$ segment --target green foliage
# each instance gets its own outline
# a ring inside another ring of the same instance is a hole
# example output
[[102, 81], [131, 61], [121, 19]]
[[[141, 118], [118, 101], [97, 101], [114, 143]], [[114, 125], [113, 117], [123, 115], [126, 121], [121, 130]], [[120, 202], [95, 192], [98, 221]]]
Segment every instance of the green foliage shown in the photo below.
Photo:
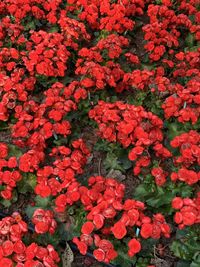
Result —
[[126, 252], [121, 249], [118, 252], [117, 250], [118, 256], [113, 262], [113, 264], [114, 264], [118, 267], [129, 267], [133, 266], [133, 263], [134, 265], [136, 261], [136, 257], [135, 256], [132, 260], [127, 254], [127, 252]]
[[9, 151], [8, 156], [10, 157], [14, 156], [18, 158], [23, 154], [21, 149], [18, 149], [20, 148], [14, 145], [9, 144]]
[[46, 208], [48, 207], [51, 202], [52, 198], [53, 197], [49, 197], [43, 198], [38, 195], [35, 197], [35, 204], [37, 207]]
[[121, 146], [120, 144], [116, 143], [109, 143], [109, 142], [105, 140], [99, 139], [97, 143], [95, 144], [94, 149], [94, 150], [99, 151], [106, 153], [105, 157], [103, 161], [103, 165], [106, 170], [106, 171], [115, 170], [119, 170], [123, 172], [124, 172], [132, 167], [132, 163], [128, 158], [128, 151]]
[[143, 249], [140, 251], [139, 256], [143, 257], [140, 259], [144, 258], [148, 258], [146, 259], [150, 258], [149, 259], [153, 257], [154, 253], [153, 255], [154, 251], [154, 248], [159, 241], [156, 239], [149, 238], [145, 240], [141, 240], [141, 244]]
[[188, 46], [190, 48], [194, 46], [195, 37], [194, 34], [190, 33], [189, 32], [185, 39], [186, 46]]
[[82, 207], [70, 206], [72, 207], [68, 208], [68, 213], [73, 219], [74, 220], [70, 222], [66, 234], [66, 229], [64, 225], [60, 230], [62, 234], [63, 235], [60, 235], [64, 237], [66, 241], [71, 240], [76, 236], [80, 236], [82, 224], [83, 225], [85, 221], [86, 223], [86, 213]]
[[165, 121], [164, 123], [164, 127], [165, 127], [167, 131], [167, 135], [170, 140], [171, 140], [178, 135], [179, 135], [190, 130], [191, 130], [191, 126], [190, 123], [185, 123], [184, 125], [176, 121], [177, 122]]
[[37, 242], [38, 243], [44, 246], [48, 246], [46, 245], [51, 244], [55, 247], [57, 247], [60, 241], [60, 236], [58, 231], [56, 231], [52, 236], [50, 233], [40, 234], [36, 235], [35, 238]]
[[23, 194], [30, 192], [33, 192], [36, 185], [36, 175], [31, 173], [24, 173], [23, 176], [22, 180], [18, 183], [18, 187], [17, 188], [18, 192], [22, 193]]
[[11, 200], [3, 199], [4, 198], [0, 197], [0, 202], [5, 208], [9, 208], [12, 204], [17, 202], [18, 198], [18, 194], [17, 194], [16, 190], [13, 190], [12, 195], [12, 199]]
[[123, 243], [123, 245], [120, 241], [116, 240], [113, 240], [114, 246], [118, 254], [117, 258], [113, 261], [111, 262], [116, 265], [118, 266], [116, 267], [129, 267], [133, 266], [136, 262], [137, 258], [135, 257], [132, 258], [127, 255], [128, 250], [127, 243]]
[[32, 30], [36, 30], [37, 28], [41, 28], [42, 25], [43, 27], [45, 23], [46, 25], [45, 20], [40, 20], [35, 18], [31, 16], [25, 16], [27, 17], [23, 18], [22, 23], [24, 26], [24, 30], [28, 32], [28, 31]]
[[48, 209], [52, 206], [52, 197], [49, 197], [43, 198], [38, 195], [35, 198], [35, 205], [33, 206], [28, 205], [25, 211], [28, 217], [31, 218], [35, 210], [39, 208]]
[[199, 224], [198, 226], [188, 227], [182, 230], [177, 230], [176, 235], [176, 240], [174, 240], [170, 248], [176, 257], [180, 258], [179, 265], [177, 265], [183, 267], [187, 264], [189, 265], [186, 265], [192, 267], [196, 267], [200, 266], [200, 229]]
[[[133, 95], [129, 95], [127, 99], [127, 101], [130, 105], [131, 104], [138, 106], [143, 106], [146, 110], [150, 111], [155, 114], [159, 116], [163, 116], [163, 111], [161, 107], [162, 103], [162, 99], [157, 95], [156, 94], [149, 91], [138, 90], [134, 90]], [[152, 104], [153, 102], [153, 106]]]
[[1, 202], [2, 205], [7, 208], [11, 206], [12, 202], [10, 200], [2, 199]]
[[171, 202], [173, 198], [177, 195], [178, 195], [184, 198], [185, 197], [189, 197], [192, 195], [192, 191], [193, 189], [189, 186], [183, 183], [176, 183], [169, 181], [162, 187], [157, 186], [154, 181], [154, 178], [150, 175], [146, 175], [143, 182], [136, 189], [134, 193], [134, 198], [144, 202], [148, 205], [150, 209], [155, 210], [156, 207], [157, 212], [161, 212], [170, 215], [172, 214], [173, 210], [171, 206]]
[[149, 262], [149, 259], [147, 258], [139, 257], [137, 260], [136, 265], [135, 263], [135, 267], [147, 267]]

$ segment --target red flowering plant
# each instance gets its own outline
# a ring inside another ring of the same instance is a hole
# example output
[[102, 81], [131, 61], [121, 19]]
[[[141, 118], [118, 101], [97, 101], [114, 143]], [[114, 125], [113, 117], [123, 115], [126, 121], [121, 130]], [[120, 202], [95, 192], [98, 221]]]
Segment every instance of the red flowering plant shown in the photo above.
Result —
[[0, 222], [0, 263], [2, 267], [5, 266], [13, 267], [16, 266], [20, 267], [25, 266], [45, 266], [58, 267], [59, 265], [60, 258], [58, 254], [55, 250], [53, 246], [49, 244], [46, 248], [39, 245], [34, 242], [29, 245], [23, 242], [23, 238], [28, 230], [27, 225], [22, 219], [19, 213], [14, 212], [11, 217], [7, 217], [3, 218]]
[[35, 226], [35, 229], [36, 233], [41, 234], [46, 232], [50, 232], [52, 235], [55, 231], [55, 229], [57, 225], [56, 221], [53, 219], [53, 215], [54, 216], [52, 211], [40, 209], [36, 209], [33, 214], [32, 217], [32, 221]]
[[[104, 178], [99, 176], [89, 178], [89, 184], [92, 188], [88, 190], [86, 187], [80, 187], [81, 201], [85, 208], [85, 210], [89, 212], [87, 215], [87, 221], [82, 225], [80, 239], [76, 237], [72, 240], [78, 247], [82, 254], [86, 254], [87, 248], [93, 244], [97, 247], [93, 253], [96, 259], [107, 262], [114, 259], [118, 256], [118, 252], [113, 245], [115, 241], [113, 241], [113, 244], [108, 240], [99, 238], [99, 235], [93, 234], [97, 231], [103, 234], [106, 238], [113, 235], [116, 239], [121, 240], [127, 236], [131, 235], [131, 229], [137, 229], [141, 226], [141, 235], [144, 239], [151, 238], [159, 239], [162, 234], [169, 239], [170, 233], [170, 228], [162, 214], [155, 214], [152, 219], [149, 217], [144, 215], [145, 206], [142, 202], [131, 199], [127, 199], [123, 204], [124, 186], [111, 178]], [[141, 243], [135, 238], [130, 239], [128, 245], [129, 249], [128, 254], [131, 258], [141, 250]], [[120, 213], [121, 214], [120, 219], [117, 219]]]
[[18, 167], [18, 162], [16, 157], [9, 157], [8, 152], [9, 154], [9, 148], [7, 144], [5, 143], [0, 143], [0, 182], [1, 190], [0, 194], [3, 199], [7, 200], [11, 200], [13, 196], [13, 189], [17, 186], [17, 182], [18, 182], [22, 179], [22, 175]]
[[[18, 209], [23, 216], [27, 214], [34, 230], [34, 234], [27, 234], [27, 226], [18, 213], [6, 217], [0, 221], [0, 266], [42, 266], [51, 267], [58, 266], [59, 257], [52, 244], [58, 246], [59, 241], [72, 239], [82, 254], [86, 254], [88, 249], [92, 248], [94, 257], [99, 261], [110, 262], [126, 266], [157, 266], [156, 260], [166, 261], [169, 267], [167, 243], [180, 266], [200, 266], [199, 252], [195, 245], [199, 242], [199, 223], [200, 137], [199, 133], [200, 117], [200, 73], [199, 69], [200, 55], [200, 8], [198, 0], [184, 0], [180, 1], [164, 0], [101, 0], [67, 0], [31, 0], [21, 1], [5, 0], [0, 2], [0, 203], [1, 209], [11, 214]], [[26, 232], [28, 241], [24, 236]]]
[[66, 69], [66, 63], [68, 58], [70, 54], [66, 48], [64, 44], [64, 38], [62, 34], [56, 33], [48, 33], [42, 30], [38, 32], [31, 32], [30, 41], [26, 43], [28, 55], [25, 54], [22, 59], [27, 70], [32, 74], [35, 72], [40, 75], [50, 76], [63, 76]]
[[171, 157], [171, 152], [166, 148], [162, 145], [163, 135], [161, 130], [163, 126], [162, 121], [155, 115], [150, 112], [147, 112], [140, 106], [129, 105], [122, 102], [108, 103], [101, 101], [94, 109], [89, 111], [89, 117], [94, 119], [98, 123], [100, 135], [104, 138], [110, 141], [114, 142], [118, 141], [126, 148], [130, 146], [134, 146], [129, 152], [129, 160], [133, 161], [137, 160], [133, 171], [135, 175], [139, 174], [141, 168], [150, 165], [150, 159], [148, 151], [149, 147], [152, 146], [156, 157], [162, 157], [165, 159]]

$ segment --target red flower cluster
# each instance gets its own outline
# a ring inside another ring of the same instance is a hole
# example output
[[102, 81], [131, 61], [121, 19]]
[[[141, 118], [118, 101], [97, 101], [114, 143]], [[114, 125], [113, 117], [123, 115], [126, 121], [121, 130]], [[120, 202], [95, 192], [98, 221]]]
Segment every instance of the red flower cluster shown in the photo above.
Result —
[[154, 73], [153, 71], [145, 70], [141, 70], [143, 71], [136, 69], [138, 70], [135, 70], [131, 73], [126, 73], [123, 78], [123, 81], [126, 85], [131, 86], [135, 89], [142, 90], [146, 89], [146, 88], [149, 84], [151, 80]]
[[196, 171], [193, 169], [189, 169], [189, 167], [193, 167], [195, 164], [199, 165], [200, 163], [200, 146], [199, 148], [200, 140], [200, 134], [196, 131], [192, 130], [187, 133], [184, 133], [175, 137], [171, 142], [171, 146], [174, 148], [179, 148], [180, 152], [181, 155], [177, 157], [174, 157], [174, 161], [175, 165], [181, 165], [181, 167], [178, 171], [177, 173], [172, 171], [171, 176], [171, 180], [174, 181], [180, 180], [190, 185], [192, 185], [196, 183], [200, 180], [200, 172]]
[[175, 213], [174, 218], [175, 223], [177, 223], [179, 228], [182, 229], [186, 226], [191, 226], [191, 225], [200, 223], [200, 193], [198, 193], [197, 198], [191, 199], [190, 198], [186, 198], [182, 199], [181, 197], [175, 197], [172, 202], [172, 207], [177, 210], [180, 210]]
[[155, 178], [155, 182], [158, 186], [162, 186], [164, 183], [165, 185], [167, 173], [161, 168], [159, 167], [156, 168], [152, 168], [151, 173]]
[[67, 12], [65, 10], [61, 10], [60, 15], [58, 22], [59, 26], [61, 27], [62, 33], [64, 37], [65, 43], [65, 45], [72, 48], [78, 51], [79, 45], [77, 41], [88, 40], [90, 40], [90, 36], [87, 32], [85, 25], [79, 21], [78, 21], [67, 16]]
[[141, 244], [140, 243], [137, 239], [133, 238], [134, 239], [131, 239], [128, 243], [129, 248], [128, 255], [131, 257], [135, 256], [136, 253], [140, 252], [141, 248]]
[[[68, 8], [71, 10], [69, 11], [80, 10], [80, 6], [83, 8], [78, 16], [82, 21], [86, 21], [93, 29], [98, 28], [102, 31], [104, 29], [108, 31], [115, 31], [119, 33], [122, 33], [127, 30], [132, 30], [135, 23], [131, 18], [131, 16], [139, 15], [143, 15], [143, 10], [145, 6], [145, 0], [136, 0], [138, 1], [133, 0], [129, 1], [123, 0], [122, 1], [118, 0], [112, 4], [109, 0], [99, 1], [93, 1], [89, 0], [85, 1], [80, 1], [70, 0], [69, 4], [73, 4], [73, 6]], [[100, 18], [98, 17], [100, 13]]]
[[148, 217], [144, 217], [142, 222], [143, 222], [141, 229], [141, 236], [146, 239], [147, 238], [152, 237], [150, 238], [158, 239], [163, 235], [167, 238], [171, 237], [170, 236], [170, 228], [168, 224], [167, 224], [163, 215], [159, 213], [154, 215], [152, 221]]
[[172, 172], [171, 176], [171, 180], [174, 181], [175, 181], [179, 180], [184, 182], [190, 185], [192, 185], [196, 183], [200, 180], [200, 172], [196, 172], [192, 170], [189, 170], [185, 168], [180, 168], [182, 169], [179, 169], [177, 173], [173, 172]]
[[[7, 123], [11, 131], [12, 143], [22, 149], [20, 156], [10, 156], [8, 146], [4, 143], [0, 143], [0, 177], [1, 197], [7, 200], [12, 200], [12, 192], [23, 175], [29, 178], [29, 173], [36, 178], [35, 194], [44, 197], [52, 196], [52, 206], [47, 210], [37, 209], [32, 218], [37, 233], [54, 233], [56, 223], [50, 210], [54, 207], [57, 212], [63, 212], [74, 203], [82, 205], [87, 213], [86, 222], [82, 225], [80, 237], [73, 240], [84, 255], [90, 245], [95, 245], [94, 255], [98, 260], [108, 262], [116, 258], [117, 254], [113, 244], [106, 238], [127, 239], [128, 256], [133, 257], [142, 249], [140, 239], [170, 237], [170, 228], [162, 214], [158, 213], [149, 217], [145, 215], [146, 204], [132, 199], [123, 200], [125, 187], [112, 178], [90, 177], [88, 187], [78, 182], [77, 176], [82, 173], [90, 153], [82, 139], [71, 141], [74, 118], [69, 112], [79, 112], [80, 101], [89, 98], [86, 105], [90, 105], [89, 117], [98, 123], [100, 137], [112, 142], [118, 142], [125, 148], [129, 149], [128, 159], [134, 162], [134, 175], [151, 174], [155, 179], [155, 183], [165, 189], [167, 176], [174, 182], [180, 181], [192, 186], [200, 180], [199, 166], [200, 162], [200, 134], [193, 130], [178, 135], [170, 142], [167, 135], [170, 131], [169, 122], [182, 125], [181, 133], [192, 124], [191, 129], [197, 129], [200, 117], [200, 72], [199, 68], [200, 52], [198, 45], [200, 38], [200, 19], [199, 4], [197, 0], [188, 1], [114, 0], [78, 0], [53, 0], [49, 1], [41, 0], [0, 1], [0, 120], [3, 126]], [[33, 243], [27, 248], [21, 239], [28, 227], [17, 214], [0, 221], [1, 242], [0, 247], [0, 266], [40, 266], [53, 267], [58, 265], [59, 257], [52, 247], [43, 248]], [[175, 222], [182, 228], [199, 222], [199, 193], [196, 199], [183, 199], [176, 197], [171, 205], [176, 209]], [[112, 96], [124, 101], [113, 102]], [[134, 100], [135, 105], [127, 104], [129, 100]], [[140, 236], [137, 240], [135, 233], [139, 230]], [[167, 148], [171, 143], [171, 153]], [[143, 106], [137, 106], [141, 101]]]
[[[13, 111], [17, 104], [17, 100], [18, 101], [26, 102], [28, 95], [28, 93], [34, 89], [34, 85], [36, 81], [37, 80], [33, 77], [26, 77], [25, 74], [25, 70], [21, 68], [16, 68], [12, 71], [12, 75], [10, 76], [5, 73], [0, 73], [0, 93], [1, 97], [0, 108], [0, 120], [2, 121], [6, 121], [9, 119], [9, 115], [10, 111]], [[18, 58], [18, 52], [15, 48], [11, 48], [9, 53], [8, 54], [8, 58], [12, 58], [12, 56], [15, 60], [17, 56]], [[8, 62], [9, 63], [5, 63], [6, 67], [7, 69], [8, 67], [6, 66], [10, 63]], [[3, 52], [5, 50], [2, 50], [2, 54]]]
[[55, 220], [54, 221], [54, 216], [53, 212], [49, 210], [37, 209], [36, 209], [33, 214], [32, 217], [32, 221], [35, 226], [35, 229], [36, 233], [41, 234], [48, 232], [51, 234], [53, 234], [54, 233], [57, 226], [57, 224]]
[[4, 143], [0, 143], [0, 186], [4, 188], [2, 189], [1, 190], [0, 195], [5, 199], [9, 200], [12, 199], [12, 193], [13, 189], [17, 186], [17, 182], [21, 180], [22, 177], [21, 174], [17, 168], [18, 164], [17, 159], [16, 157], [8, 157], [9, 148], [8, 148], [7, 144]]
[[27, 233], [28, 229], [27, 230], [27, 225], [22, 219], [19, 213], [14, 212], [11, 217], [7, 217], [3, 218], [0, 222], [0, 267], [12, 267], [16, 266], [19, 267], [42, 266], [58, 267], [57, 263], [61, 260], [60, 259], [58, 253], [54, 249], [52, 245], [47, 245], [47, 249], [34, 243], [29, 244], [31, 245], [26, 246], [22, 240], [23, 236]]
[[[153, 219], [144, 215], [143, 210], [144, 212], [145, 207], [144, 203], [131, 199], [126, 200], [124, 203], [122, 202], [124, 195], [124, 185], [111, 178], [104, 178], [99, 176], [89, 178], [89, 185], [91, 189], [81, 186], [79, 190], [81, 196], [80, 200], [85, 207], [85, 210], [89, 211], [87, 218], [88, 221], [83, 224], [81, 231], [80, 241], [77, 237], [73, 239], [74, 242], [78, 247], [81, 253], [85, 254], [88, 246], [90, 246], [94, 243], [98, 248], [94, 250], [94, 256], [99, 260], [108, 262], [116, 257], [117, 254], [112, 245], [108, 240], [100, 240], [100, 237], [93, 233], [98, 231], [107, 236], [112, 234], [118, 239], [122, 239], [129, 234], [129, 232], [134, 226], [141, 227], [141, 236], [144, 238], [158, 238], [162, 235], [168, 238], [170, 235], [170, 228], [161, 214], [157, 214], [153, 216]], [[140, 242], [133, 238], [128, 244], [129, 248], [129, 256], [133, 256], [140, 251], [141, 247]], [[122, 218], [118, 219], [120, 213]], [[106, 244], [103, 248], [101, 244]], [[115, 218], [118, 220], [114, 223]]]
[[68, 58], [70, 54], [66, 48], [64, 42], [64, 38], [62, 34], [56, 33], [48, 33], [44, 31], [40, 30], [39, 32], [32, 32], [30, 37], [30, 41], [26, 44], [28, 52], [29, 52], [27, 57], [26, 53], [22, 58], [24, 64], [27, 69], [32, 75], [36, 72], [40, 75], [51, 76], [57, 77], [58, 76], [64, 76], [64, 73], [67, 68], [66, 63]]
[[27, 146], [32, 149], [36, 149], [40, 151], [44, 149], [46, 145], [45, 141], [53, 136], [56, 137], [59, 135], [67, 136], [71, 133], [70, 128], [71, 128], [70, 123], [63, 117], [71, 111], [77, 109], [77, 104], [81, 99], [85, 99], [87, 95], [86, 90], [80, 86], [78, 82], [72, 82], [69, 86], [65, 86], [61, 83], [57, 82], [44, 92], [43, 97], [44, 99], [42, 103], [40, 104], [33, 100], [28, 101], [22, 105], [17, 105], [15, 109], [15, 117], [18, 120], [15, 124], [12, 129], [13, 133], [12, 134], [13, 138], [16, 138], [15, 143], [20, 146]]
[[163, 126], [163, 122], [157, 116], [150, 112], [146, 112], [142, 106], [136, 106], [123, 103], [124, 102], [107, 103], [103, 101], [99, 101], [98, 105], [93, 108], [89, 113], [89, 117], [93, 119], [98, 123], [100, 136], [112, 142], [117, 142], [121, 143], [125, 147], [134, 146], [129, 153], [129, 159], [133, 161], [137, 160], [136, 165], [134, 169], [134, 173], [138, 175], [141, 166], [146, 166], [150, 163], [149, 160], [150, 160], [148, 152], [149, 147], [153, 146], [152, 147], [155, 152], [155, 156], [165, 158], [171, 157], [171, 154], [161, 143], [163, 139], [163, 134], [161, 130]]
[[[181, 5], [177, 8], [183, 11], [185, 13], [177, 14], [173, 8], [173, 4], [171, 0], [167, 1], [163, 1], [161, 5], [152, 4], [148, 5], [148, 9], [147, 13], [150, 19], [150, 23], [143, 26], [143, 30], [145, 33], [144, 39], [148, 42], [145, 46], [146, 50], [150, 53], [149, 58], [154, 61], [158, 61], [167, 51], [167, 49], [172, 47], [177, 48], [179, 45], [179, 38], [181, 35], [180, 27], [183, 27], [191, 32], [195, 34], [196, 39], [199, 40], [199, 36], [200, 28], [198, 24], [198, 20], [194, 21], [187, 15], [194, 14], [198, 14], [197, 10], [198, 6], [197, 2], [193, 1], [190, 6], [192, 10], [188, 10], [188, 6], [185, 1], [180, 1], [180, 2], [176, 4]], [[181, 3], [184, 2], [185, 5]]]
[[76, 180], [75, 175], [83, 173], [83, 168], [86, 163], [90, 153], [88, 149], [81, 138], [72, 142], [72, 149], [64, 146], [54, 147], [49, 155], [56, 158], [52, 165], [55, 167], [49, 166], [45, 166], [39, 169], [37, 173], [37, 184], [35, 188], [35, 193], [42, 197], [53, 196], [57, 196], [55, 200], [56, 207], [56, 211], [61, 212], [65, 210], [67, 204], [72, 205], [74, 201], [79, 201], [80, 195], [78, 190], [80, 185]]
[[75, 74], [80, 76], [80, 75], [84, 77], [82, 81], [81, 80], [81, 85], [89, 89], [104, 89], [106, 85], [108, 85], [115, 88], [116, 91], [121, 91], [120, 87], [124, 85], [120, 82], [119, 86], [117, 83], [123, 78], [124, 72], [121, 68], [120, 64], [114, 62], [109, 60], [106, 64], [101, 64], [104, 63], [103, 59], [108, 57], [111, 60], [119, 58], [122, 53], [122, 48], [128, 46], [129, 42], [128, 39], [123, 37], [116, 34], [110, 34], [100, 41], [94, 46], [89, 49], [87, 48], [82, 48], [78, 53], [81, 58], [77, 58]]
[[173, 117], [177, 117], [179, 122], [183, 122], [182, 123], [190, 121], [194, 124], [197, 122], [200, 117], [200, 106], [199, 108], [200, 100], [200, 81], [196, 78], [194, 78], [189, 81], [188, 82], [185, 87], [181, 86], [182, 85], [177, 86], [177, 91], [172, 95], [167, 98], [166, 98], [165, 102], [162, 106], [163, 109], [165, 113], [165, 117], [168, 118]]
[[16, 21], [16, 23], [18, 23], [22, 22], [22, 20], [28, 16], [31, 17], [31, 16], [36, 18], [40, 20], [43, 19], [47, 19], [49, 23], [55, 24], [57, 20], [56, 16], [56, 12], [61, 2], [61, 0], [56, 0], [49, 3], [44, 0], [39, 0], [41, 1], [35, 0], [28, 0], [24, 2], [25, 1], [14, 2], [11, 0], [9, 0], [1, 4], [1, 9], [3, 12], [3, 14], [6, 14], [14, 17]]
[[186, 167], [189, 167], [195, 163], [200, 164], [200, 134], [196, 131], [192, 130], [187, 133], [184, 133], [175, 137], [170, 143], [173, 148], [177, 148], [181, 151], [180, 152], [181, 155], [174, 159], [175, 161], [175, 163], [180, 164]]
[[12, 242], [14, 242], [19, 241], [28, 230], [27, 225], [22, 219], [19, 213], [18, 212], [14, 212], [12, 216], [3, 218], [0, 222], [0, 233], [1, 239], [2, 241], [4, 236], [5, 237]]

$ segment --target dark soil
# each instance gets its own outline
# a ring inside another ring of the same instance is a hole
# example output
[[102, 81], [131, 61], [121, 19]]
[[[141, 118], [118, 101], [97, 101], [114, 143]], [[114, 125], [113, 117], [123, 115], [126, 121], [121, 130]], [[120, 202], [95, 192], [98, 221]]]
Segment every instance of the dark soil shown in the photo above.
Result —
[[86, 256], [81, 255], [77, 253], [75, 253], [74, 256], [74, 262], [73, 262], [71, 267], [103, 267], [103, 264], [100, 263], [94, 259], [91, 258]]

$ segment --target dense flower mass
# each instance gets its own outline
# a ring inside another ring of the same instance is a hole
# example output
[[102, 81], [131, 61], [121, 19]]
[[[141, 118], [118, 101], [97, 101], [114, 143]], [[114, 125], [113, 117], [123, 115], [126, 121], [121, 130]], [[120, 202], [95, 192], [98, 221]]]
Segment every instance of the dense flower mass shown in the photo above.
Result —
[[12, 195], [13, 189], [17, 186], [17, 182], [21, 180], [22, 178], [22, 176], [18, 166], [17, 158], [13, 156], [14, 157], [8, 157], [9, 148], [7, 144], [5, 143], [0, 143], [0, 184], [2, 188], [1, 191], [1, 197], [7, 200], [8, 200], [12, 199]]
[[[84, 223], [81, 229], [81, 235], [79, 240], [77, 237], [72, 240], [79, 246], [81, 254], [85, 254], [88, 246], [94, 243], [98, 248], [100, 243], [96, 241], [101, 238], [95, 234], [96, 230], [105, 235], [113, 234], [116, 239], [122, 239], [129, 234], [129, 232], [132, 227], [141, 227], [141, 236], [146, 239], [151, 237], [156, 239], [161, 237], [162, 235], [168, 238], [170, 235], [170, 228], [162, 214], [155, 214], [152, 219], [144, 214], [145, 206], [142, 202], [132, 199], [123, 200], [124, 194], [124, 185], [119, 183], [111, 178], [104, 178], [99, 176], [89, 178], [89, 189], [83, 186], [80, 187], [81, 201], [87, 211], [89, 212], [87, 216], [87, 222]], [[108, 262], [117, 257], [117, 252], [114, 250], [113, 245], [106, 240], [113, 251], [108, 252], [111, 258], [107, 257], [106, 250], [97, 248], [94, 252], [95, 259]], [[131, 257], [140, 251], [141, 245], [139, 241], [135, 240], [136, 244], [134, 249], [134, 241], [131, 240], [128, 245], [130, 249], [128, 253]], [[120, 211], [121, 217], [117, 219], [119, 213]], [[112, 223], [115, 218], [116, 219], [114, 224]]]
[[0, 248], [0, 263], [2, 267], [7, 266], [11, 267], [16, 266], [20, 267], [25, 266], [25, 267], [32, 266], [46, 266], [57, 267], [60, 260], [59, 256], [52, 245], [49, 245], [45, 248], [34, 243], [27, 245], [22, 240], [28, 230], [27, 225], [22, 219], [19, 213], [14, 212], [11, 217], [7, 217], [3, 218], [0, 222], [0, 241], [1, 239]]
[[[162, 144], [163, 138], [163, 134], [161, 129], [163, 128], [163, 123], [161, 119], [155, 115], [150, 112], [146, 112], [142, 106], [136, 106], [123, 103], [124, 102], [107, 103], [100, 101], [97, 106], [89, 112], [89, 117], [93, 119], [98, 123], [100, 135], [101, 136], [109, 141], [114, 142], [118, 142], [122, 144], [126, 148], [130, 146], [133, 148], [129, 152], [128, 156], [130, 160], [135, 162], [134, 174], [139, 174], [141, 167], [149, 166], [150, 162], [150, 158], [147, 152], [150, 146], [152, 148], [156, 157], [162, 157], [163, 159], [171, 157], [171, 152], [166, 148]], [[144, 162], [141, 161], [145, 158]]]
[[53, 217], [54, 217], [53, 212], [48, 210], [38, 209], [36, 209], [33, 214], [32, 219], [33, 224], [35, 225], [35, 229], [36, 233], [41, 234], [48, 232], [49, 232], [52, 234], [54, 233], [57, 226], [57, 224]]
[[[27, 226], [20, 214], [16, 212], [0, 221], [0, 266], [35, 267], [58, 267], [60, 257], [51, 244], [37, 243], [35, 239], [39, 238], [44, 242], [46, 237], [52, 240], [69, 228], [74, 232], [69, 234], [80, 251], [84, 256], [90, 247], [94, 247], [93, 254], [96, 259], [107, 263], [118, 260], [124, 254], [125, 265], [138, 263], [144, 256], [143, 248], [149, 247], [149, 242], [155, 242], [154, 250], [147, 253], [155, 258], [159, 250], [156, 246], [165, 244], [164, 238], [172, 238], [169, 243], [175, 239], [176, 231], [195, 228], [200, 222], [200, 197], [199, 192], [200, 170], [200, 67], [200, 6], [198, 0], [184, 0], [180, 1], [164, 0], [70, 0], [66, 1], [58, 0], [7, 0], [0, 3], [0, 202], [12, 213], [16, 208], [29, 216], [29, 221], [33, 224], [36, 238], [27, 241], [24, 235], [28, 233]], [[177, 253], [187, 265], [188, 254]], [[61, 214], [65, 215], [66, 226], [58, 219]], [[118, 170], [126, 179], [113, 175]], [[141, 265], [153, 266], [156, 262], [152, 261]], [[189, 257], [196, 260], [196, 254]]]
[[178, 211], [175, 213], [174, 218], [175, 223], [177, 223], [179, 228], [181, 229], [185, 227], [186, 226], [191, 226], [191, 225], [200, 223], [200, 204], [199, 206], [200, 200], [200, 194], [198, 194], [197, 198], [193, 199], [187, 198], [182, 199], [181, 197], [175, 197], [172, 202], [172, 207]]

